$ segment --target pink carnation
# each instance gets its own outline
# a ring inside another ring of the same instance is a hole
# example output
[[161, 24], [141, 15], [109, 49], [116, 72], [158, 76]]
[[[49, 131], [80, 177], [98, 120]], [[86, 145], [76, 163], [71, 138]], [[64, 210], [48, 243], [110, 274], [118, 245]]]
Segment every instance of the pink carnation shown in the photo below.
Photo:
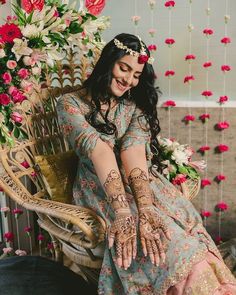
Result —
[[175, 101], [171, 100], [167, 100], [167, 101], [163, 103], [163, 107], [175, 107], [176, 105]]
[[165, 73], [166, 78], [167, 77], [176, 75], [175, 74], [175, 71], [173, 70], [167, 70]]
[[29, 74], [29, 71], [26, 69], [25, 68], [21, 68], [17, 73], [17, 74], [21, 79], [25, 79], [28, 78]]
[[222, 71], [225, 72], [232, 70], [230, 69], [232, 68], [228, 65], [222, 65], [221, 68]]
[[193, 115], [187, 115], [184, 117], [184, 121], [189, 122], [190, 121], [194, 121], [195, 120], [195, 116]]
[[167, 38], [165, 41], [165, 43], [169, 45], [173, 45], [175, 42], [176, 41], [172, 38]]
[[205, 113], [201, 115], [200, 114], [199, 119], [202, 120], [204, 122], [208, 120], [209, 118], [210, 120], [210, 114], [209, 113]]
[[14, 234], [11, 232], [6, 232], [4, 235], [5, 240], [6, 238], [6, 242], [12, 242], [14, 238]]
[[93, 14], [94, 15], [99, 15], [102, 11], [105, 6], [106, 2], [105, 0], [86, 0], [85, 3], [85, 7], [88, 9], [89, 13]]
[[221, 181], [226, 180], [226, 176], [222, 174], [220, 174], [216, 176], [217, 181]]
[[29, 233], [32, 231], [32, 227], [28, 226], [27, 226], [25, 227], [24, 228], [24, 232]]
[[207, 68], [212, 66], [212, 62], [208, 61], [210, 62], [205, 62], [203, 65], [203, 67]]
[[208, 218], [208, 217], [212, 216], [212, 213], [210, 211], [202, 210], [201, 212], [201, 216], [204, 217]]
[[207, 91], [203, 91], [201, 94], [202, 96], [209, 97], [213, 95], [212, 91], [211, 91], [205, 90]]
[[231, 43], [231, 39], [229, 37], [225, 37], [221, 39], [221, 43], [226, 44], [224, 45]]
[[43, 234], [38, 234], [37, 239], [39, 241], [43, 241], [45, 238]]
[[14, 122], [21, 123], [23, 119], [22, 115], [17, 112], [12, 112], [10, 118], [11, 116], [11, 118]]
[[30, 167], [29, 163], [25, 160], [26, 161], [21, 162], [21, 165], [26, 168], [29, 168]]
[[209, 179], [205, 178], [206, 179], [202, 179], [201, 182], [201, 187], [204, 188], [206, 186], [211, 185], [211, 181]]
[[191, 82], [193, 80], [195, 80], [194, 76], [192, 75], [188, 76], [185, 76], [184, 81], [184, 83]]
[[174, 7], [175, 5], [175, 1], [166, 1], [165, 3], [165, 7]]
[[228, 101], [228, 96], [224, 95], [226, 96], [220, 96], [219, 100], [217, 101], [221, 104], [223, 104]]
[[208, 36], [208, 35], [212, 35], [213, 34], [213, 30], [209, 28], [207, 28], [203, 30], [203, 33]]
[[223, 152], [225, 152], [229, 150], [229, 147], [228, 146], [223, 144], [219, 144], [217, 147], [217, 150], [222, 153]]
[[175, 178], [172, 179], [172, 183], [175, 185], [180, 185], [180, 184], [185, 182], [186, 180], [186, 176], [182, 174], [178, 174]]
[[230, 124], [229, 126], [229, 123], [226, 121], [222, 122], [217, 123], [217, 125], [216, 125], [219, 130], [221, 130], [229, 128]]
[[203, 146], [202, 145], [199, 149], [199, 152], [204, 152], [210, 150], [210, 146], [206, 145]]
[[216, 204], [216, 209], [218, 209], [220, 211], [226, 211], [228, 208], [228, 204], [224, 202], [220, 202]]
[[196, 56], [192, 54], [189, 54], [185, 56], [185, 60], [195, 60]]
[[148, 46], [148, 50], [151, 51], [156, 51], [157, 50], [157, 46], [154, 44], [152, 44]]

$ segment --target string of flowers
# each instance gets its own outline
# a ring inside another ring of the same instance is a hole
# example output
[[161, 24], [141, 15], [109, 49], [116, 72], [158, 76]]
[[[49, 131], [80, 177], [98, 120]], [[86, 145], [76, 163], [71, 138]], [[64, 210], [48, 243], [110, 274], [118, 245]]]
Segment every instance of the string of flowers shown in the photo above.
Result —
[[165, 75], [168, 79], [168, 100], [164, 102], [162, 106], [166, 108], [168, 112], [168, 136], [170, 139], [171, 135], [171, 112], [172, 108], [176, 106], [176, 102], [175, 101], [171, 99], [172, 91], [172, 86], [171, 81], [173, 77], [175, 74], [175, 72], [172, 67], [172, 48], [175, 43], [175, 39], [172, 36], [172, 10], [174, 9], [175, 5], [175, 1], [165, 1], [165, 6], [168, 10], [168, 38], [165, 39], [165, 44], [168, 45], [168, 70], [165, 71]]
[[[189, 0], [189, 22], [188, 26], [189, 44], [188, 53], [185, 57], [185, 61], [189, 62], [188, 63], [188, 74], [184, 77], [184, 81], [182, 81], [188, 85], [188, 102], [191, 102], [192, 96], [192, 81], [196, 79], [195, 78], [192, 74], [192, 61], [195, 60], [196, 56], [192, 53], [192, 32], [194, 28], [193, 24], [192, 23], [192, 0]], [[188, 124], [188, 138], [189, 143], [191, 146], [192, 136], [192, 124], [189, 124], [190, 123], [195, 120], [195, 116], [193, 115], [192, 114], [192, 108], [191, 108], [188, 103], [188, 114], [184, 117], [184, 121]]]
[[[208, 90], [209, 88], [209, 71], [212, 65], [212, 62], [208, 60], [210, 55], [209, 52], [209, 48], [210, 36], [213, 35], [213, 31], [210, 27], [210, 19], [211, 13], [210, 4], [210, 0], [208, 0], [207, 4], [206, 13], [206, 28], [203, 29], [203, 35], [205, 35], [206, 41], [206, 60], [203, 64], [203, 67], [205, 71], [206, 77], [206, 90], [201, 93], [205, 97], [204, 102], [204, 112], [199, 118], [202, 122], [204, 125], [204, 132], [203, 136], [205, 139], [205, 144], [199, 148], [199, 151], [203, 156], [207, 166], [208, 163], [208, 152], [210, 149], [210, 147], [208, 143], [208, 120], [210, 119], [210, 115], [208, 112], [207, 103], [206, 99], [212, 95], [212, 92]], [[201, 181], [201, 185], [203, 192], [203, 208], [201, 212], [201, 213], [205, 227], [207, 227], [207, 218], [211, 216], [212, 212], [208, 210], [208, 191], [207, 186], [211, 186], [212, 182], [211, 181], [208, 177], [208, 167], [206, 167], [204, 177]]]
[[216, 239], [217, 244], [222, 242], [222, 213], [228, 209], [228, 204], [223, 201], [224, 185], [226, 178], [224, 174], [224, 152], [228, 152], [229, 148], [225, 143], [224, 134], [225, 130], [229, 128], [230, 126], [229, 122], [225, 120], [225, 108], [224, 99], [227, 98], [226, 93], [226, 79], [227, 73], [231, 70], [231, 66], [227, 64], [227, 44], [230, 42], [222, 42], [223, 41], [227, 41], [231, 40], [227, 37], [228, 33], [228, 24], [230, 17], [228, 14], [228, 0], [225, 0], [225, 4], [224, 27], [224, 35], [225, 37], [220, 40], [223, 45], [224, 43], [223, 66], [222, 64], [221, 69], [223, 76], [223, 95], [220, 99], [220, 115], [221, 121], [217, 123], [215, 127], [220, 131], [221, 143], [216, 147], [220, 155], [220, 173], [215, 178], [219, 186], [220, 191], [219, 200], [215, 207], [216, 211], [218, 214], [218, 235]]
[[156, 4], [156, 0], [148, 0], [148, 5], [150, 9], [150, 29], [148, 30], [151, 41], [149, 46], [148, 47], [149, 50], [152, 57], [154, 57], [154, 52], [156, 52], [157, 48], [157, 46], [155, 40], [155, 30], [153, 29], [154, 27], [154, 9]]
[[137, 13], [137, 0], [134, 0], [134, 14], [131, 18], [132, 21], [134, 26], [134, 34], [136, 35], [138, 34], [138, 30], [139, 22], [141, 19], [141, 15], [140, 17]]
[[5, 23], [0, 28], [0, 66], [1, 70], [0, 79], [0, 143], [9, 145], [10, 147], [14, 146], [14, 138], [28, 138], [22, 127], [24, 123], [23, 114], [29, 110], [29, 106], [28, 101], [34, 97], [34, 93], [40, 92], [45, 85], [45, 72], [56, 72], [56, 61], [63, 59], [67, 51], [74, 47], [78, 48], [80, 55], [89, 59], [93, 57], [93, 53], [96, 48], [102, 49], [104, 43], [101, 38], [101, 32], [109, 26], [109, 18], [104, 16], [98, 17], [90, 13], [96, 5], [91, 5], [90, 1], [86, 1], [88, 7], [78, 11], [74, 8], [76, 3], [69, 5], [67, 0], [44, 0], [36, 1], [22, 0], [22, 8], [16, 5], [12, 5], [16, 16], [8, 16]]

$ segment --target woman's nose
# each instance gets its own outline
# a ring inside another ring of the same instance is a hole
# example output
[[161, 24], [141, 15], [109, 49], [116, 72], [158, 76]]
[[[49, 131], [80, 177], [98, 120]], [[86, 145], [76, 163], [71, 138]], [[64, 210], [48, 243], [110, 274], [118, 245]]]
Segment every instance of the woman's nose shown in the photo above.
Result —
[[124, 79], [124, 80], [127, 85], [131, 85], [133, 80], [132, 74], [127, 74]]

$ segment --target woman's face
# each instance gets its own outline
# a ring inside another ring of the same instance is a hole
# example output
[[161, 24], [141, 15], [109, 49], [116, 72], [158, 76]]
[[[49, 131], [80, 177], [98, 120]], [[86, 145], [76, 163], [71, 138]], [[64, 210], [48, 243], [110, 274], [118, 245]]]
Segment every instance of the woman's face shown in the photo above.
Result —
[[121, 97], [125, 92], [134, 87], [139, 83], [139, 79], [141, 74], [144, 67], [144, 64], [139, 64], [138, 62], [138, 58], [134, 56], [129, 55], [125, 55], [115, 63], [115, 64], [112, 71], [112, 79], [110, 87], [111, 94], [117, 97]]

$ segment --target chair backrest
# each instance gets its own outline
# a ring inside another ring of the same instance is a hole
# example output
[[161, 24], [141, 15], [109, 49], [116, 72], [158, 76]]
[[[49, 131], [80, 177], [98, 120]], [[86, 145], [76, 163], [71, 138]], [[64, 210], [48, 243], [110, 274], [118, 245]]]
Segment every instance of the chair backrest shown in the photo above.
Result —
[[92, 63], [85, 58], [78, 57], [78, 53], [70, 52], [64, 60], [57, 64], [57, 72], [52, 75], [46, 75], [45, 88], [34, 92], [29, 99], [21, 104], [24, 121], [21, 128], [27, 137], [26, 139], [20, 138], [15, 138], [15, 146], [11, 148], [5, 144], [0, 144], [0, 185], [6, 193], [18, 203], [31, 210], [34, 210], [34, 206], [38, 203], [32, 204], [32, 195], [36, 199], [41, 198], [45, 199], [49, 198], [47, 187], [41, 173], [38, 173], [35, 158], [36, 155], [48, 155], [57, 154], [68, 150], [69, 148], [58, 123], [56, 108], [57, 99], [62, 95], [69, 92], [74, 91], [79, 88], [82, 82], [86, 78], [88, 73], [94, 65], [99, 55], [99, 51], [94, 54], [94, 59]]

